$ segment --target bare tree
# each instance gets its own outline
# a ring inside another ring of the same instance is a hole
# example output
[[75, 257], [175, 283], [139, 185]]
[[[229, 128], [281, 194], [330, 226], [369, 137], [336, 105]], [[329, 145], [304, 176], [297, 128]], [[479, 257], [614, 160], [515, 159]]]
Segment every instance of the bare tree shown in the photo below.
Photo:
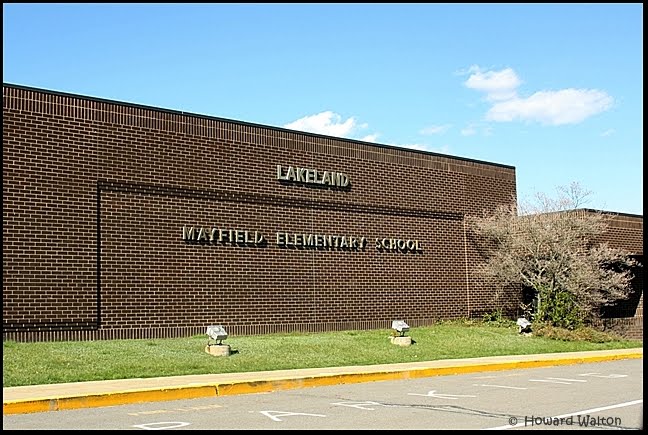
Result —
[[595, 243], [607, 229], [611, 215], [597, 211], [577, 208], [587, 202], [590, 192], [584, 189], [577, 183], [572, 183], [568, 188], [558, 188], [559, 195], [555, 198], [542, 194], [536, 195], [534, 203], [518, 204], [514, 201], [484, 216], [468, 218], [486, 259], [478, 268], [479, 275], [487, 281], [501, 287], [517, 286], [521, 291], [523, 287], [532, 289], [535, 296], [535, 320], [547, 321], [556, 326], [574, 328], [593, 321], [598, 318], [602, 306], [628, 298], [632, 276], [631, 268], [637, 264], [625, 251], [610, 248], [606, 243]]

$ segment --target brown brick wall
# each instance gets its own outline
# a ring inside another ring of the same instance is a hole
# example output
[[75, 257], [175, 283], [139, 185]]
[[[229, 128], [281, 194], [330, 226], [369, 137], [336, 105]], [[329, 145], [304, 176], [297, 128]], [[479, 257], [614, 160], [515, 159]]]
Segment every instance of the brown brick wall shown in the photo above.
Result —
[[640, 265], [633, 270], [634, 277], [630, 297], [626, 300], [617, 302], [615, 305], [604, 311], [604, 324], [607, 329], [629, 338], [643, 339], [643, 294], [644, 274], [643, 243], [643, 216], [637, 215], [619, 214], [609, 213], [610, 218], [608, 230], [602, 239], [612, 247], [626, 250], [631, 253]]
[[603, 212], [610, 217], [607, 233], [604, 236], [603, 241], [607, 242], [611, 247], [623, 249], [635, 255], [643, 255], [643, 216], [638, 215], [620, 214], [616, 214], [609, 212]]
[[[479, 257], [465, 236], [463, 217], [508, 201], [515, 196], [515, 168], [506, 166], [224, 120], [14, 86], [3, 85], [3, 337], [20, 340], [147, 338], [203, 334], [207, 324], [223, 324], [232, 335], [298, 330], [315, 331], [388, 327], [393, 319], [404, 319], [413, 327], [439, 319], [476, 316], [495, 307], [493, 290], [474, 288], [470, 270]], [[276, 245], [276, 232], [341, 235], [367, 238], [365, 250], [283, 248]], [[339, 189], [277, 181], [276, 164], [344, 172], [351, 178], [351, 188]], [[260, 246], [183, 242], [182, 226], [260, 231], [267, 243]], [[381, 252], [375, 248], [375, 238], [419, 239], [424, 250], [416, 253]]]

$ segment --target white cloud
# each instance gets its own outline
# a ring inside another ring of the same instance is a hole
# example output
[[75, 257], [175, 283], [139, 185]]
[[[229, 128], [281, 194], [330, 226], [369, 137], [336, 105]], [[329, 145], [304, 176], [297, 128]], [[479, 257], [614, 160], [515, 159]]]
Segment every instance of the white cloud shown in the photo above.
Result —
[[[520, 97], [517, 93], [517, 88], [522, 82], [513, 69], [508, 68], [497, 71], [484, 71], [478, 66], [474, 65], [462, 72], [471, 76], [463, 83], [466, 87], [486, 93], [486, 99], [493, 103], [486, 115], [487, 120], [500, 122], [523, 121], [533, 121], [548, 125], [576, 124], [592, 116], [611, 108], [614, 102], [613, 98], [603, 91], [592, 89], [576, 89], [570, 88], [554, 91], [547, 90], [539, 91], [528, 97]], [[475, 129], [470, 126], [461, 131], [462, 136], [476, 134]], [[489, 130], [484, 132], [485, 136], [492, 134]]]
[[[306, 116], [283, 126], [284, 128], [301, 131], [338, 137], [349, 138], [358, 138], [353, 134], [358, 130], [363, 130], [369, 128], [367, 123], [358, 124], [354, 117], [350, 117], [345, 120], [337, 113], [330, 111], [325, 111], [317, 114]], [[379, 134], [374, 133], [366, 135], [359, 140], [370, 142], [375, 142]]]
[[418, 144], [414, 143], [410, 144], [402, 144], [390, 143], [389, 145], [395, 146], [403, 148], [408, 148], [425, 151], [429, 151], [428, 146], [429, 145], [422, 144]]
[[549, 125], [558, 125], [579, 123], [589, 117], [609, 109], [613, 103], [613, 99], [606, 93], [598, 90], [576, 89], [566, 89], [557, 91], [539, 91], [527, 98], [516, 98], [496, 103], [487, 111], [486, 119], [501, 122], [508, 122], [516, 120], [527, 121], [535, 121]]
[[433, 147], [428, 149], [428, 151], [443, 154], [450, 154], [450, 147], [446, 144], [445, 144], [440, 147]]
[[326, 111], [314, 115], [306, 116], [283, 126], [284, 128], [308, 132], [333, 136], [342, 137], [347, 137], [355, 127], [357, 127], [355, 118], [351, 117], [343, 121], [340, 115], [330, 111]]
[[615, 133], [615, 129], [609, 129], [600, 134], [603, 138], [604, 137], [610, 136]]
[[435, 125], [423, 128], [419, 133], [424, 135], [428, 135], [441, 134], [446, 132], [451, 126], [451, 124], [446, 124], [442, 125]]
[[444, 154], [450, 154], [450, 147], [446, 144], [440, 147], [434, 147], [429, 145], [416, 143], [404, 144], [389, 143], [388, 145], [396, 146], [402, 148], [408, 148], [422, 151], [439, 153]]
[[491, 136], [493, 133], [493, 128], [489, 125], [481, 123], [472, 123], [464, 127], [460, 132], [462, 136], [472, 136], [481, 133], [482, 136]]
[[471, 136], [476, 134], [477, 133], [475, 127], [472, 125], [470, 125], [461, 130], [461, 135], [464, 136]]
[[471, 66], [465, 69], [462, 69], [458, 70], [453, 74], [458, 75], [464, 75], [469, 74], [474, 72], [478, 72], [482, 69], [477, 65], [471, 65]]
[[489, 71], [483, 72], [476, 66], [472, 66], [469, 70], [473, 74], [463, 83], [466, 87], [480, 91], [485, 92], [489, 101], [497, 101], [510, 99], [515, 97], [517, 88], [522, 82], [511, 68], [507, 68], [500, 71]]
[[374, 143], [377, 139], [379, 135], [378, 133], [374, 133], [361, 138], [360, 140], [362, 141]]

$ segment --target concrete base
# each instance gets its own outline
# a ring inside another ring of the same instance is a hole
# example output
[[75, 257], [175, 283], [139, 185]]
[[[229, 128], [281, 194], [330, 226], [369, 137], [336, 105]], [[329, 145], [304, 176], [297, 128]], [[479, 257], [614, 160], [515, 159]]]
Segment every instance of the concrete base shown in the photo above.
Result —
[[219, 344], [216, 344], [212, 345], [207, 345], [205, 348], [205, 352], [214, 356], [229, 356], [231, 351], [231, 349], [229, 345]]
[[392, 343], [393, 344], [404, 347], [410, 346], [412, 344], [412, 340], [411, 337], [407, 336], [400, 336], [394, 337], [393, 335], [390, 339]]

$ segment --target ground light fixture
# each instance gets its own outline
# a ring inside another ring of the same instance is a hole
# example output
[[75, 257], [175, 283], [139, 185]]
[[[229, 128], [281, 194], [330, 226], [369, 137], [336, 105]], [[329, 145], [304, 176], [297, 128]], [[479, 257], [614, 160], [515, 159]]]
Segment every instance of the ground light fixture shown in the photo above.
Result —
[[405, 335], [410, 329], [406, 322], [402, 320], [392, 320], [392, 326], [393, 332], [390, 338], [391, 343], [399, 346], [406, 347], [412, 345], [412, 338]]
[[[222, 325], [208, 325], [207, 328], [206, 333], [208, 336], [208, 345], [214, 344], [221, 345], [223, 340], [227, 339], [228, 335], [225, 329]], [[210, 341], [214, 341], [214, 343], [210, 343]]]
[[408, 325], [405, 321], [401, 320], [395, 320], [393, 321], [392, 322], [392, 329], [393, 329], [398, 333], [399, 333], [401, 337], [405, 335], [409, 330], [409, 326]]
[[519, 333], [523, 334], [527, 334], [531, 333], [531, 322], [529, 322], [526, 318], [522, 317], [518, 318], [516, 324], [518, 325], [518, 329]]
[[205, 347], [205, 351], [210, 354], [216, 356], [230, 356], [230, 345], [225, 345], [221, 342], [228, 338], [228, 334], [225, 329], [222, 325], [208, 325], [206, 331], [208, 338], [207, 346]]

